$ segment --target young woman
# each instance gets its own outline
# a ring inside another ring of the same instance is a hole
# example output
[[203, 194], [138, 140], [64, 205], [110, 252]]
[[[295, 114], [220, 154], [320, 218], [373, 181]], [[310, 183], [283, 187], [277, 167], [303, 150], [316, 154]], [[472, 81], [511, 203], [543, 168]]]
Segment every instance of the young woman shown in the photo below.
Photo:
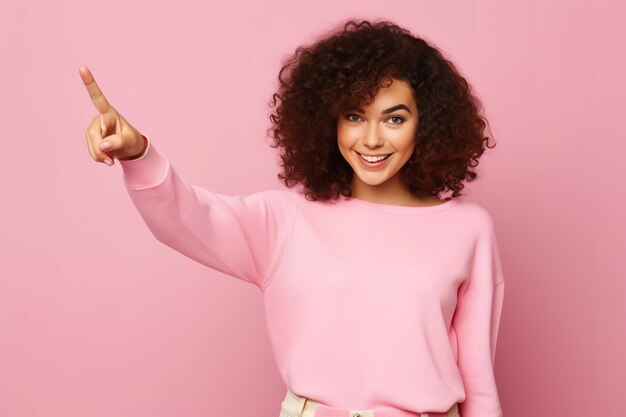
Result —
[[[223, 195], [187, 182], [164, 155], [109, 104], [86, 67], [79, 71], [98, 112], [87, 130], [88, 149], [95, 161], [121, 160], [125, 188], [155, 238], [199, 263], [257, 286], [263, 294], [270, 339], [287, 392], [280, 411], [281, 417], [343, 416], [352, 417], [446, 416], [451, 417], [501, 417], [502, 413], [494, 375], [494, 358], [504, 290], [504, 284], [493, 220], [484, 207], [461, 199], [462, 182], [477, 177], [472, 170], [487, 146], [485, 119], [479, 115], [480, 103], [471, 93], [469, 84], [437, 49], [389, 21], [349, 21], [311, 45], [298, 48], [279, 73], [279, 91], [274, 95], [272, 120], [273, 147], [280, 149], [282, 171], [278, 176], [288, 188], [261, 191], [248, 195]], [[447, 189], [453, 192], [447, 200], [437, 197]]]

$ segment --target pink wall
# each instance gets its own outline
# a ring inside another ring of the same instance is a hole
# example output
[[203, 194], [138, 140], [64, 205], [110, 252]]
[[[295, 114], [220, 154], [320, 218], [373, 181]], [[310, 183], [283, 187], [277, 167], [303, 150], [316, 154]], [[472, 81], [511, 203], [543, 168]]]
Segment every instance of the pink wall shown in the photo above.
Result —
[[282, 57], [345, 17], [389, 18], [439, 45], [465, 74], [484, 103], [498, 147], [486, 153], [479, 166], [482, 180], [468, 186], [469, 198], [485, 206], [496, 220], [507, 286], [496, 363], [496, 374], [506, 417], [608, 415], [620, 407], [626, 375], [624, 319], [624, 193], [626, 73], [622, 3], [581, 1], [461, 2], [407, 1], [225, 2], [111, 2], [0, 1], [0, 140], [0, 185], [3, 191], [0, 244], [0, 417], [13, 417], [278, 415], [285, 388], [277, 372], [265, 332], [262, 298], [253, 286], [197, 264], [155, 241], [138, 215], [124, 190], [119, 163], [111, 167], [92, 161], [83, 134], [95, 112], [78, 74], [79, 65], [88, 65], [113, 106], [159, 147], [191, 182], [219, 192], [237, 194], [278, 187], [275, 153], [265, 142], [268, 106]]

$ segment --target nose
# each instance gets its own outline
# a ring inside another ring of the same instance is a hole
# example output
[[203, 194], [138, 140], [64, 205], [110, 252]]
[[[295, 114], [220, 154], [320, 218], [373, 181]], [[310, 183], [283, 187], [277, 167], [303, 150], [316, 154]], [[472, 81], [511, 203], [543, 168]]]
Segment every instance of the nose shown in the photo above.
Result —
[[362, 141], [363, 145], [371, 149], [375, 149], [380, 147], [384, 145], [384, 139], [382, 135], [378, 131], [377, 125], [373, 124], [367, 131]]

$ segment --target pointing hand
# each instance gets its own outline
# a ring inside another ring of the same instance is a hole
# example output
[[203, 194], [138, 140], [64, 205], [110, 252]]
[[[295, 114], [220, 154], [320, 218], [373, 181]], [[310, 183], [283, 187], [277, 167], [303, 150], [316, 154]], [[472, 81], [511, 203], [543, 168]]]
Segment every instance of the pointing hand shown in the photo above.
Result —
[[[112, 158], [123, 160], [128, 160], [140, 157], [146, 149], [147, 139], [125, 119], [110, 104], [100, 89], [89, 69], [85, 66], [80, 66], [79, 72], [85, 86], [98, 113], [91, 121], [85, 133], [90, 154], [95, 161], [113, 164]], [[109, 146], [105, 147], [108, 142]]]

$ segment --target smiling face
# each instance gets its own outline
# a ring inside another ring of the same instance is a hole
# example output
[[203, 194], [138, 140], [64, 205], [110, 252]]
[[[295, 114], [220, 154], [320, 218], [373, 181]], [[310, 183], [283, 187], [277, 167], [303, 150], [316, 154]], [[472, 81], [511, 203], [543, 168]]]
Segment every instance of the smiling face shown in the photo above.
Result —
[[[410, 85], [404, 81], [392, 79], [391, 85], [386, 84], [379, 90], [372, 103], [364, 109], [352, 109], [340, 114], [337, 123], [337, 136], [339, 149], [345, 159], [351, 166], [354, 171], [352, 182], [352, 196], [361, 199], [395, 203], [414, 200], [406, 186], [402, 184], [399, 171], [412, 156], [415, 145], [415, 139], [418, 121], [418, 109]], [[381, 156], [387, 156], [384, 160], [378, 161]], [[364, 158], [370, 156], [369, 161]]]

